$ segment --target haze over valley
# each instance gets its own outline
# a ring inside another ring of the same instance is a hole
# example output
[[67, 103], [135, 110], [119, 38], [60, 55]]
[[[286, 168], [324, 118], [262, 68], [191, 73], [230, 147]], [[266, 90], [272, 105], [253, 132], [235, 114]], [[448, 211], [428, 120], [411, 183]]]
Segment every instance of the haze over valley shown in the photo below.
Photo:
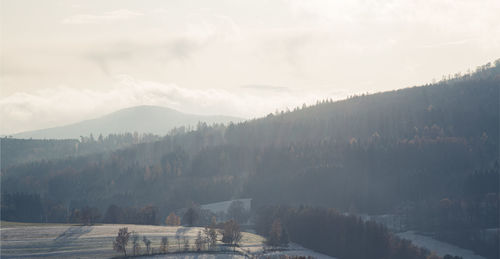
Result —
[[500, 138], [500, 5], [498, 1], [336, 1], [318, 0], [222, 1], [52, 0], [48, 1], [0, 0], [0, 253], [2, 258], [237, 258], [436, 259], [500, 259]]

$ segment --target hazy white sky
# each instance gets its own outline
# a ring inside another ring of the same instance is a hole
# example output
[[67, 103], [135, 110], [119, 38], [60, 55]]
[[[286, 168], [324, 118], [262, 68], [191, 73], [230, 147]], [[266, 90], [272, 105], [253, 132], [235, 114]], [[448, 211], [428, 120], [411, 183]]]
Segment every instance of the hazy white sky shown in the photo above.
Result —
[[50, 0], [44, 1], [0, 0], [0, 100], [1, 134], [62, 125], [98, 116], [121, 108], [143, 104], [160, 105], [191, 113], [232, 115], [249, 118], [327, 98], [339, 99], [354, 93], [375, 92], [424, 84], [450, 73], [465, 72], [500, 57], [500, 0], [342, 0], [227, 0], [223, 1], [101, 0]]

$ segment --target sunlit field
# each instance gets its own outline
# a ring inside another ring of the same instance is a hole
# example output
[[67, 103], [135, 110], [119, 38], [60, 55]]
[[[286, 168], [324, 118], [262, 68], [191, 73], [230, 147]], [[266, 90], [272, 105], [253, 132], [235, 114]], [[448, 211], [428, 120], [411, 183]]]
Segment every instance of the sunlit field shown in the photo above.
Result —
[[[182, 242], [184, 236], [189, 239], [191, 250], [194, 250], [194, 241], [199, 231], [204, 231], [199, 227], [179, 227], [115, 224], [87, 226], [66, 224], [42, 224], [22, 223], [2, 222], [1, 235], [1, 244], [2, 258], [36, 257], [53, 258], [71, 257], [86, 258], [108, 258], [122, 255], [113, 250], [113, 242], [120, 228], [127, 227], [130, 232], [135, 231], [141, 236], [140, 240], [142, 248], [140, 254], [145, 254], [145, 248], [142, 242], [142, 235], [151, 240], [152, 253], [159, 252], [161, 238], [167, 236], [169, 241], [168, 250], [170, 252], [169, 257], [208, 258], [223, 256], [229, 258], [243, 258], [249, 255], [259, 256], [266, 255], [277, 255], [281, 254], [313, 256], [317, 258], [332, 258], [306, 249], [292, 243], [286, 251], [264, 252], [263, 237], [245, 231], [240, 244], [233, 253], [233, 248], [222, 248], [220, 241], [218, 250], [228, 250], [215, 253], [211, 252], [203, 254], [193, 252], [185, 253]], [[127, 248], [127, 254], [132, 254], [131, 239]], [[180, 237], [180, 244], [177, 243], [176, 236]], [[163, 257], [166, 255], [159, 255], [155, 257]]]

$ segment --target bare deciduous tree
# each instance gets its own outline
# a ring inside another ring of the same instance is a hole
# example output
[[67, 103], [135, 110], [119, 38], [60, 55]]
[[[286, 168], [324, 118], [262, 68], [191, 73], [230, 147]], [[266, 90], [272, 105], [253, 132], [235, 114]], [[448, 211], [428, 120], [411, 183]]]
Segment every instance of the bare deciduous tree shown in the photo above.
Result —
[[271, 229], [269, 233], [269, 237], [267, 239], [266, 243], [271, 246], [278, 246], [287, 245], [289, 241], [287, 232], [282, 225], [280, 219], [275, 219], [272, 224]]
[[246, 222], [248, 219], [248, 211], [245, 209], [244, 204], [241, 200], [236, 200], [232, 202], [231, 203], [227, 212], [229, 219], [234, 219], [237, 223], [241, 224]]
[[171, 226], [176, 226], [180, 225], [180, 218], [173, 212], [169, 214], [165, 221], [166, 225]]
[[185, 236], [183, 236], [183, 247], [185, 252], [189, 251], [189, 239]]
[[138, 233], [134, 232], [132, 232], [132, 239], [133, 251], [133, 255], [139, 255], [140, 253], [140, 246], [139, 237]]
[[181, 245], [180, 241], [181, 237], [179, 233], [177, 233], [175, 237], [177, 242], [178, 250], [176, 251], [180, 251], [181, 249]]
[[209, 249], [212, 249], [216, 247], [218, 234], [217, 230], [216, 230], [214, 225], [210, 225], [212, 226], [206, 227], [205, 226], [204, 233], [205, 234]]
[[197, 251], [205, 250], [204, 249], [207, 242], [206, 238], [203, 238], [201, 234], [201, 231], [198, 231], [197, 238], [195, 240], [195, 246]]
[[119, 252], [123, 252], [126, 257], [126, 246], [127, 246], [130, 235], [130, 232], [128, 232], [128, 228], [120, 228], [117, 236], [114, 242], [113, 243], [113, 247], [115, 251]]
[[150, 254], [151, 248], [151, 240], [150, 240], [145, 236], [143, 236], [143, 243], [145, 244], [146, 248], [146, 253], [149, 254]]
[[162, 237], [160, 249], [162, 253], [166, 253], [168, 250], [168, 246], [169, 242], [168, 241], [168, 237], [166, 236], [164, 237]]
[[190, 207], [186, 212], [183, 217], [183, 221], [189, 226], [192, 226], [198, 221], [199, 217], [199, 213], [197, 209], [193, 207]]
[[222, 234], [222, 242], [223, 242], [230, 245], [235, 246], [241, 241], [242, 235], [240, 229], [240, 228], [237, 222], [233, 220], [228, 220], [230, 221], [225, 222], [223, 227]]

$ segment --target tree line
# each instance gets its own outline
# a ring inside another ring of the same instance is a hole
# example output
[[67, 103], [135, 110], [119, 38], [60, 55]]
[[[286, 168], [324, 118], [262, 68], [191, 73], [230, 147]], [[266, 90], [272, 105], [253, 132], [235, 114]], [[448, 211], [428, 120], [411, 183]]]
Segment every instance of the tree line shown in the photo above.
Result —
[[132, 256], [147, 255], [157, 255], [173, 253], [199, 252], [218, 252], [226, 250], [217, 243], [220, 242], [229, 247], [233, 247], [233, 251], [237, 251], [234, 248], [239, 244], [242, 238], [242, 234], [238, 222], [231, 220], [217, 224], [214, 219], [210, 225], [205, 227], [203, 230], [199, 230], [194, 241], [189, 239], [186, 235], [182, 235], [178, 232], [173, 240], [167, 236], [162, 237], [158, 248], [152, 247], [152, 241], [145, 236], [141, 237], [145, 250], [141, 245], [141, 239], [139, 233], [135, 232], [129, 232], [127, 227], [120, 229], [113, 243], [113, 249], [118, 252], [123, 253], [126, 258], [127, 254], [127, 248], [131, 240]]
[[145, 143], [159, 141], [162, 137], [152, 134], [140, 134], [136, 132], [134, 133], [112, 134], [105, 136], [101, 134], [96, 138], [91, 134], [88, 136], [82, 136], [78, 139], [18, 139], [10, 137], [6, 137], [0, 138], [0, 150], [2, 154], [1, 159], [1, 168], [4, 170], [13, 165], [26, 163], [43, 160], [59, 159], [71, 156], [80, 156], [95, 153], [107, 152], [116, 150], [122, 148], [140, 143]]
[[[371, 221], [363, 221], [358, 217], [350, 215], [344, 215], [333, 209], [314, 207], [265, 206], [259, 209], [256, 221], [256, 229], [259, 234], [266, 236], [269, 242], [279, 243], [285, 242], [289, 239], [305, 247], [337, 258], [356, 259], [374, 258], [397, 259], [403, 258], [408, 259], [432, 259], [440, 257], [424, 249], [415, 246], [410, 241], [398, 238], [381, 225]], [[459, 258], [448, 255], [443, 258]]]
[[[147, 204], [157, 208], [157, 218], [166, 218], [168, 213], [195, 203], [201, 204], [241, 197], [252, 197], [256, 206], [269, 204], [316, 205], [357, 213], [401, 215], [409, 226], [442, 234], [452, 231], [455, 236], [464, 235], [469, 238], [483, 228], [498, 228], [498, 189], [499, 125], [499, 95], [500, 65], [489, 66], [469, 75], [429, 85], [370, 95], [358, 96], [339, 102], [323, 101], [316, 105], [270, 115], [266, 117], [237, 124], [211, 126], [201, 123], [192, 131], [177, 129], [157, 142], [141, 143], [110, 152], [14, 165], [8, 168], [2, 168], [2, 209], [2, 218], [29, 220], [45, 219], [59, 221], [63, 212], [77, 208], [95, 207], [104, 212], [113, 204], [122, 208], [142, 208]], [[19, 204], [22, 199], [12, 198], [15, 193], [29, 196], [34, 205], [31, 212]], [[481, 253], [482, 248], [473, 248]]]

